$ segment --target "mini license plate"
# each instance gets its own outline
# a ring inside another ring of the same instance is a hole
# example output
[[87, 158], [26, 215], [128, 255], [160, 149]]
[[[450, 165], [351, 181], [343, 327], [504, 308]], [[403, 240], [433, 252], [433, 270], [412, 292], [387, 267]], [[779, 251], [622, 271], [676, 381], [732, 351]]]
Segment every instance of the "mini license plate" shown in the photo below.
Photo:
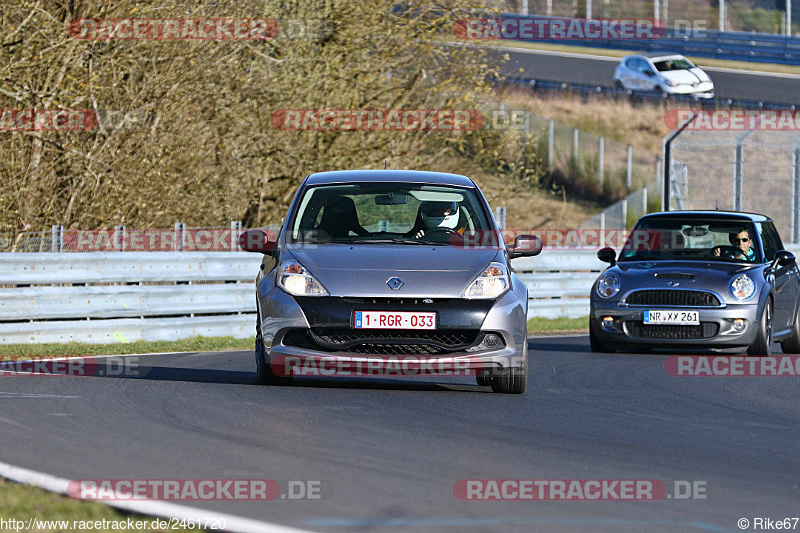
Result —
[[699, 311], [686, 311], [664, 310], [645, 310], [643, 324], [658, 324], [681, 325], [696, 325], [700, 324], [699, 315]]
[[411, 312], [389, 311], [355, 311], [354, 315], [353, 326], [356, 329], [409, 329], [432, 330], [436, 329], [436, 312]]

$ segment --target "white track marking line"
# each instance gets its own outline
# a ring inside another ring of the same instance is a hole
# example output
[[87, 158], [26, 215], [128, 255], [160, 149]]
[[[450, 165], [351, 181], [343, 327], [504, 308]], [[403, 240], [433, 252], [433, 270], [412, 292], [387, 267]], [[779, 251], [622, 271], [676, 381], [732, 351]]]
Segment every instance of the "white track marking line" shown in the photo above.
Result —
[[[213, 511], [206, 511], [201, 509], [160, 501], [96, 501], [113, 507], [142, 514], [166, 518], [176, 518], [180, 520], [225, 520], [226, 526], [224, 530], [228, 531], [244, 533], [311, 533], [310, 530], [300, 529]], [[0, 476], [16, 482], [34, 485], [49, 491], [66, 495], [69, 480], [0, 462]]]

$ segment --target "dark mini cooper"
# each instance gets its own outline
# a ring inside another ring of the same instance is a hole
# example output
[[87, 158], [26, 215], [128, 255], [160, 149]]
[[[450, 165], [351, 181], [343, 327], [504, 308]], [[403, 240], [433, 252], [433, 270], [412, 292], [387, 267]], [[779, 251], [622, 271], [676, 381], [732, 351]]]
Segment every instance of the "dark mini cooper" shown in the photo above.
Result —
[[798, 323], [799, 275], [794, 255], [786, 250], [772, 220], [762, 215], [730, 212], [679, 211], [649, 214], [639, 220], [618, 257], [612, 248], [604, 248], [597, 253], [600, 259], [611, 264], [598, 278], [591, 290], [590, 337], [592, 351], [609, 352], [617, 349], [746, 348], [748, 355], [770, 355], [772, 340], [780, 341], [784, 353], [800, 353], [800, 327]]
[[505, 247], [488, 205], [477, 185], [468, 177], [444, 173], [390, 170], [360, 170], [316, 173], [307, 177], [295, 196], [276, 241], [269, 242], [261, 230], [246, 231], [239, 240], [245, 250], [265, 253], [256, 282], [257, 318], [255, 358], [260, 379], [264, 384], [289, 383], [298, 374], [287, 365], [295, 360], [324, 366], [319, 375], [344, 375], [382, 361], [423, 373], [430, 364], [475, 370], [479, 385], [490, 385], [495, 392], [523, 393], [527, 382], [527, 288], [510, 267], [510, 258], [539, 254], [542, 241], [534, 236], [518, 236], [514, 246]]

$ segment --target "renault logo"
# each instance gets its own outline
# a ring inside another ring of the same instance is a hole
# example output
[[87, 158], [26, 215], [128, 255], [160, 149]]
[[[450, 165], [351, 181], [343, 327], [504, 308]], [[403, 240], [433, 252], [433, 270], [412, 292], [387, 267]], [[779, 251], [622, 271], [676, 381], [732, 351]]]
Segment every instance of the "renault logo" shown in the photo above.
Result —
[[398, 290], [403, 286], [404, 282], [397, 277], [392, 277], [387, 281], [387, 285], [393, 290]]

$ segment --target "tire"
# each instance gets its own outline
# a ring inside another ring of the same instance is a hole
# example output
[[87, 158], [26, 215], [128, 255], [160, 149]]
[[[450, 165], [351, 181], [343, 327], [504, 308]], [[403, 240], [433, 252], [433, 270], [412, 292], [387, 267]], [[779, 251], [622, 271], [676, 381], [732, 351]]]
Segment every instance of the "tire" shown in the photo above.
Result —
[[508, 394], [521, 394], [525, 392], [528, 378], [528, 362], [527, 345], [524, 350], [522, 365], [517, 368], [511, 368], [495, 373], [491, 380], [491, 387], [494, 392]]
[[615, 88], [619, 90], [625, 90], [625, 88], [621, 81], [619, 80], [615, 80], [614, 85]]
[[480, 386], [490, 386], [492, 382], [492, 378], [488, 371], [483, 371], [478, 373], [476, 377], [477, 384]]
[[594, 320], [590, 318], [590, 326], [589, 331], [590, 343], [591, 351], [595, 353], [613, 353], [614, 349], [611, 348], [597, 338], [595, 331]]
[[773, 323], [772, 304], [772, 300], [768, 298], [760, 319], [756, 339], [747, 349], [747, 354], [751, 356], [771, 356], [771, 347]]
[[783, 354], [800, 354], [800, 309], [798, 309], [798, 313], [796, 314], [791, 336], [780, 342]]
[[266, 361], [264, 345], [260, 327], [257, 327], [255, 343], [255, 353], [258, 381], [261, 385], [290, 385], [293, 381], [293, 377], [285, 377], [276, 375], [272, 370], [270, 366]]

